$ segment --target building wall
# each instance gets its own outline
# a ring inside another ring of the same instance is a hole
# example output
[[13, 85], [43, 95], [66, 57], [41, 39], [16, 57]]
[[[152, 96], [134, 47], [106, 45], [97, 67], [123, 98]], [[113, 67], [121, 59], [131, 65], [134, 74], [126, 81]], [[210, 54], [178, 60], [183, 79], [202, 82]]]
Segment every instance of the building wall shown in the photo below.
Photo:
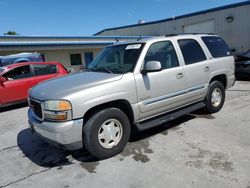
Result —
[[[79, 71], [82, 68], [86, 68], [86, 64], [84, 54], [86, 52], [92, 52], [94, 57], [97, 55], [100, 50], [101, 49], [94, 49], [96, 50], [91, 49], [89, 50], [63, 50], [45, 51], [40, 51], [40, 53], [44, 54], [45, 57], [45, 61], [58, 61], [62, 63], [65, 67], [72, 67], [75, 71]], [[81, 54], [82, 65], [71, 65], [70, 56], [70, 54]]]
[[[37, 52], [43, 54], [45, 58], [45, 61], [54, 61], [61, 62], [66, 68], [70, 67], [74, 69], [74, 71], [78, 71], [82, 68], [85, 68], [86, 66], [84, 55], [85, 52], [92, 52], [94, 57], [99, 53], [101, 49], [93, 49], [89, 48], [91, 49], [82, 49], [56, 50], [39, 50], [33, 51], [35, 50], [14, 51], [2, 51], [1, 50], [0, 55], [6, 55], [18, 53], [23, 52]], [[82, 64], [83, 65], [76, 65], [72, 66], [70, 60], [70, 54], [81, 54]]]
[[[109, 36], [92, 36], [88, 37], [80, 36], [24, 36], [19, 36], [0, 36], [0, 55], [6, 55], [19, 53], [24, 52], [38, 52], [44, 55], [46, 61], [57, 61], [62, 63], [66, 67], [72, 67], [75, 71], [79, 71], [82, 68], [86, 67], [84, 52], [93, 52], [93, 59], [97, 54], [97, 53], [107, 46], [117, 42], [117, 40], [121, 42], [134, 41], [139, 38], [135, 36], [130, 37], [124, 36], [115, 37]], [[82, 65], [71, 65], [70, 54], [81, 54]]]
[[[249, 22], [250, 14], [250, 4], [241, 6], [224, 9], [212, 12], [186, 17], [176, 19], [172, 19], [168, 21], [162, 21], [149, 23], [138, 25], [104, 30], [105, 31], [98, 34], [99, 35], [121, 36], [156, 35], [162, 35], [178, 33], [184, 33], [184, 27], [187, 25], [205, 22], [214, 20], [215, 33], [221, 36], [226, 40], [231, 49], [235, 49], [235, 51], [243, 51], [250, 50], [250, 39], [249, 35], [250, 31], [250, 26]], [[234, 17], [232, 22], [228, 22], [226, 18], [230, 16]]]

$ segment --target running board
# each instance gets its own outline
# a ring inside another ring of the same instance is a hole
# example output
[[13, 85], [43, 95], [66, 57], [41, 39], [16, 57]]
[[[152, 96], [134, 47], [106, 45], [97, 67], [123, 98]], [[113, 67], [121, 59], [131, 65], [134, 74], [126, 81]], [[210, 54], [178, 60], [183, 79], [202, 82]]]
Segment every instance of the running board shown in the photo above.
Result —
[[147, 120], [140, 122], [136, 123], [135, 125], [139, 131], [144, 131], [144, 130], [152, 128], [157, 126], [168, 122], [176, 119], [182, 116], [192, 112], [194, 111], [202, 108], [206, 106], [205, 105], [203, 102], [199, 102], [192, 105], [187, 106], [165, 114], [155, 117], [149, 120]]

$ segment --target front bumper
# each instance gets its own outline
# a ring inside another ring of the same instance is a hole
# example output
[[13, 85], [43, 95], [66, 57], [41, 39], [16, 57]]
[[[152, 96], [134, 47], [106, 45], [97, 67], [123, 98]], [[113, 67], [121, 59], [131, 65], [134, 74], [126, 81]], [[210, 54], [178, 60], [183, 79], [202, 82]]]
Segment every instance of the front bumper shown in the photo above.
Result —
[[230, 75], [232, 76], [227, 77], [227, 89], [231, 87], [235, 84], [236, 78], [235, 80], [235, 75]]
[[48, 142], [61, 148], [69, 150], [74, 150], [79, 149], [83, 147], [82, 140], [82, 135], [83, 119], [80, 119], [63, 122], [54, 122], [42, 121], [42, 122], [36, 119], [31, 109], [30, 108], [28, 112], [29, 126], [31, 127], [32, 131], [36, 133]]

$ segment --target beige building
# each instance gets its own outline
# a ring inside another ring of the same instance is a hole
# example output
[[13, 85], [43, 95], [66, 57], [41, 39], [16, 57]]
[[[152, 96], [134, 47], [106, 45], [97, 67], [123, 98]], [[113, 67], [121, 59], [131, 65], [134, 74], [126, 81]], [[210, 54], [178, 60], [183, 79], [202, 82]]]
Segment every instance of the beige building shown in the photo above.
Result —
[[95, 57], [100, 50], [107, 46], [117, 42], [133, 41], [139, 38], [137, 37], [114, 37], [104, 36], [82, 37], [60, 37], [38, 36], [0, 36], [0, 55], [6, 55], [24, 52], [37, 52], [41, 53], [44, 57], [46, 61], [57, 61], [62, 63], [66, 67], [72, 67], [76, 71], [80, 70], [81, 68], [85, 68], [88, 63]]
[[95, 34], [99, 36], [144, 36], [151, 35], [149, 36], [183, 33], [214, 33], [219, 35], [226, 40], [232, 51], [238, 52], [250, 50], [250, 20], [250, 0], [243, 2], [210, 9], [189, 14], [156, 21], [132, 25], [113, 28], [105, 29]]
[[58, 61], [64, 64], [65, 67], [71, 67], [76, 71], [86, 67], [102, 48], [117, 42], [134, 41], [138, 39], [138, 36], [154, 36], [181, 33], [215, 33], [223, 37], [229, 45], [232, 51], [238, 52], [250, 50], [250, 39], [249, 35], [250, 31], [250, 24], [249, 20], [250, 16], [250, 1], [244, 1], [244, 2], [233, 4], [180, 16], [152, 22], [141, 22], [138, 24], [107, 29], [101, 31], [90, 37], [42, 36], [0, 36], [0, 56], [3, 55], [25, 52], [38, 52], [42, 54], [46, 61]]

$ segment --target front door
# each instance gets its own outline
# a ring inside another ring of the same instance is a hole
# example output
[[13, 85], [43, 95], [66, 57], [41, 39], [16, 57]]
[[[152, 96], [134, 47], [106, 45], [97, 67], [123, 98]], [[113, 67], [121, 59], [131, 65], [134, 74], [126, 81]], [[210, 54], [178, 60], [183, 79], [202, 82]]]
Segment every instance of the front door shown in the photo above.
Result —
[[148, 117], [168, 111], [180, 106], [185, 103], [186, 93], [186, 82], [184, 69], [179, 63], [173, 44], [169, 41], [163, 41], [154, 43], [150, 46], [143, 62], [152, 61], [159, 61], [162, 67], [162, 71], [149, 73], [145, 74], [140, 74], [135, 77], [136, 81], [138, 96], [140, 115], [140, 119], [142, 120], [147, 117]]
[[25, 66], [21, 66], [13, 69], [3, 75], [4, 79], [5, 77], [7, 81], [4, 82], [2, 88], [1, 86], [0, 96], [2, 103], [8, 103], [26, 99], [28, 90], [32, 85], [32, 75], [29, 64]]

